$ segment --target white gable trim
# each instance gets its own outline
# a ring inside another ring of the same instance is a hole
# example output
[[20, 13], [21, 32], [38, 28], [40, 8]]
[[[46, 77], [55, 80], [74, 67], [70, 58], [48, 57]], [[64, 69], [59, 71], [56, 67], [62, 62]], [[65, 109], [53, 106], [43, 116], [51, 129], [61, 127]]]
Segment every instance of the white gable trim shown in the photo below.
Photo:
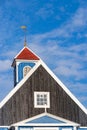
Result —
[[11, 92], [2, 100], [0, 104], [0, 108], [2, 108], [7, 101], [18, 91], [16, 90], [19, 90], [24, 83], [33, 73], [40, 65], [41, 64], [39, 60], [36, 65], [32, 68], [26, 76], [14, 87], [16, 88], [13, 88]]
[[15, 60], [19, 54], [23, 51], [25, 47], [24, 46], [14, 58]]
[[43, 123], [39, 124], [41, 123], [35, 124], [37, 123], [26, 124], [22, 124], [18, 123], [20, 124], [13, 124], [10, 126], [17, 126], [15, 127], [20, 126], [38, 126], [42, 127], [40, 126], [47, 127], [45, 126], [50, 127], [51, 127], [55, 126], [53, 127], [58, 126], [71, 126], [78, 127], [78, 125], [69, 124], [65, 124], [61, 123], [62, 124], [52, 123], [46, 123], [48, 124]]
[[[21, 125], [25, 126], [23, 125], [27, 126], [25, 125], [29, 125], [33, 126], [31, 125], [39, 126], [37, 125], [42, 126], [44, 125], [45, 126], [59, 126], [57, 125], [61, 126], [59, 125], [63, 126], [62, 125], [66, 126], [70, 125], [68, 126], [79, 126], [81, 125], [72, 121], [70, 121], [66, 119], [53, 115], [49, 113], [43, 113], [38, 115], [37, 115], [33, 117], [26, 119], [17, 123], [11, 125], [17, 126]], [[54, 124], [50, 123], [34, 123], [24, 124], [27, 122], [32, 121], [39, 118], [44, 117], [42, 116], [47, 116], [55, 119], [66, 123], [52, 123]]]
[[0, 126], [0, 128], [9, 128], [9, 126]]
[[30, 63], [28, 62], [35, 63], [39, 61], [37, 60], [31, 60], [19, 59], [15, 59], [16, 62], [21, 62], [19, 63], [23, 62], [27, 62]]
[[78, 127], [81, 128], [87, 129], [87, 127]]
[[83, 111], [87, 114], [87, 110], [80, 102], [70, 91], [59, 79], [47, 66], [41, 59], [41, 63], [43, 66], [47, 71], [54, 79], [55, 81], [56, 79], [56, 81], [63, 89], [71, 98]]
[[47, 66], [40, 58], [40, 61], [39, 59], [37, 63], [29, 72], [17, 85], [16, 87], [15, 85], [15, 87], [4, 99], [0, 104], [0, 108], [7, 102], [18, 89], [21, 88], [21, 87], [26, 80], [31, 76], [40, 65], [42, 65], [46, 70], [54, 79], [55, 81], [56, 79], [56, 81], [63, 89], [71, 98], [85, 113], [86, 114], [87, 114], [87, 110], [80, 102], [70, 91], [58, 78]]

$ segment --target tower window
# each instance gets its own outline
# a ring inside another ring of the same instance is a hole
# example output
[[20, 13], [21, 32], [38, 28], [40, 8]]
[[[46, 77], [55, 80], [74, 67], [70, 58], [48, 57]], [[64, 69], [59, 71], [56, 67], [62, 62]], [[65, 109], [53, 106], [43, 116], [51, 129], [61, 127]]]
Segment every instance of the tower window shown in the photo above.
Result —
[[29, 66], [25, 66], [23, 69], [23, 77], [25, 77], [30, 70], [32, 68]]
[[50, 97], [49, 92], [34, 92], [34, 107], [37, 108], [46, 108], [44, 107], [49, 108], [50, 106]]

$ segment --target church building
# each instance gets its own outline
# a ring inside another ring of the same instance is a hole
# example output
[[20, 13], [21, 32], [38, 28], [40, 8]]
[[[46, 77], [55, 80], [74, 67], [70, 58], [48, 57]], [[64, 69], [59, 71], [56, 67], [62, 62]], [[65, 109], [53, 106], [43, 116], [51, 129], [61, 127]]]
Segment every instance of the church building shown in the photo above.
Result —
[[39, 56], [38, 56], [31, 50], [25, 45], [23, 48], [14, 58], [12, 65], [14, 72], [14, 86], [10, 93], [0, 102], [0, 130], [50, 130], [87, 130], [87, 110], [79, 101], [70, 91], [58, 78], [49, 68], [41, 59]]

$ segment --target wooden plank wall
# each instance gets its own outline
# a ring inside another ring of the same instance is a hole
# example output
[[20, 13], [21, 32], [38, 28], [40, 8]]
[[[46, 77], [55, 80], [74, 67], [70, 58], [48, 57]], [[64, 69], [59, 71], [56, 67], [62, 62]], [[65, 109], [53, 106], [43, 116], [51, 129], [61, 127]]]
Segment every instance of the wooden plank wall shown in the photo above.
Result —
[[87, 126], [87, 116], [79, 107], [64, 91], [47, 72], [41, 65], [26, 82], [22, 86], [10, 99], [0, 110], [0, 125], [9, 125], [13, 123], [15, 123], [22, 120], [29, 118], [42, 113], [45, 111], [43, 108], [34, 108], [34, 91], [45, 91], [50, 92], [50, 108], [47, 109], [48, 112], [54, 115], [62, 117], [75, 122], [80, 123], [84, 126]]

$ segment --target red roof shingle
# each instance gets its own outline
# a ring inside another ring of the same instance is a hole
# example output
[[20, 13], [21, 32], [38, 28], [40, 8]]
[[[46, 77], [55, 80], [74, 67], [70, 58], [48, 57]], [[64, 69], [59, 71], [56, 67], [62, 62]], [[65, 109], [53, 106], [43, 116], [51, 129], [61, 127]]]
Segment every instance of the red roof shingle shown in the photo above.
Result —
[[31, 51], [26, 47], [17, 55], [18, 56], [14, 58], [17, 59], [29, 60], [39, 60], [39, 58]]

